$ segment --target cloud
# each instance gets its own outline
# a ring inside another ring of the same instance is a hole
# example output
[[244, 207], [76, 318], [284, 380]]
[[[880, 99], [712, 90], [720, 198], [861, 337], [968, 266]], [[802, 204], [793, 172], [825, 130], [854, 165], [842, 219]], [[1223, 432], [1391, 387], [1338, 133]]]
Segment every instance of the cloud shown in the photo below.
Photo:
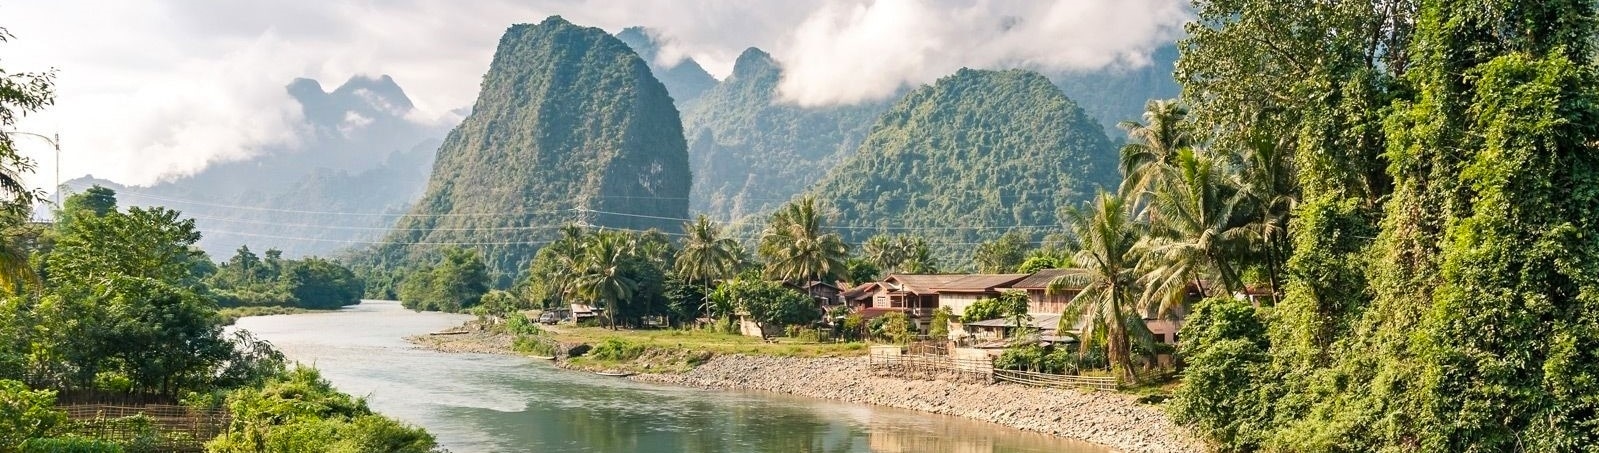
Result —
[[1030, 68], [1048, 71], [1089, 70], [1115, 65], [1133, 67], [1148, 65], [1150, 51], [1177, 38], [1190, 15], [1183, 1], [1171, 0], [1087, 0], [1056, 2], [977, 1], [965, 5], [915, 0], [830, 1], [805, 19], [772, 53], [785, 66], [785, 76], [779, 88], [784, 99], [804, 105], [850, 103], [885, 98], [904, 86], [930, 82], [964, 67], [985, 68]]
[[[634, 24], [652, 28], [662, 39], [661, 59], [693, 58], [718, 78], [728, 74], [741, 51], [753, 45], [770, 51], [790, 72], [781, 87], [787, 100], [807, 105], [856, 102], [886, 96], [905, 84], [927, 83], [962, 66], [1063, 69], [1142, 64], [1150, 48], [1174, 38], [1187, 14], [1182, 0], [1078, 0], [1059, 2], [980, 0], [845, 0], [757, 2], [727, 0], [633, 1], [593, 0], [484, 0], [467, 3], [421, 0], [327, 2], [319, 0], [249, 2], [194, 0], [0, 2], [0, 22], [18, 37], [0, 48], [0, 67], [12, 72], [59, 68], [57, 105], [20, 123], [20, 130], [62, 134], [64, 178], [90, 173], [125, 183], [144, 184], [201, 170], [211, 163], [245, 158], [264, 149], [291, 147], [308, 139], [297, 108], [283, 89], [294, 77], [308, 77], [332, 86], [356, 74], [389, 74], [404, 88], [416, 107], [405, 118], [425, 124], [450, 124], [460, 119], [460, 109], [471, 105], [500, 35], [513, 23], [537, 22], [553, 14], [614, 32]], [[29, 178], [32, 186], [48, 187], [55, 166], [46, 143], [19, 139], [23, 152], [40, 162], [41, 172]]]

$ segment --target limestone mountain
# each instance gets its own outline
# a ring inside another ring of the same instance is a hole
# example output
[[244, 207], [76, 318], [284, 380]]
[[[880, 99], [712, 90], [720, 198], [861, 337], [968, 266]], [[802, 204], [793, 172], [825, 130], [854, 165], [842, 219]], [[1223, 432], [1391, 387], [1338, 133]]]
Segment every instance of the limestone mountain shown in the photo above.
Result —
[[858, 243], [875, 234], [916, 234], [927, 238], [946, 265], [964, 266], [975, 244], [1015, 229], [1038, 241], [1043, 233], [1059, 228], [1061, 211], [1092, 197], [1097, 187], [1111, 187], [1117, 180], [1117, 153], [1097, 123], [1043, 75], [1021, 70], [993, 71], [965, 69], [911, 92], [884, 113], [856, 152], [809, 190], [836, 211], [838, 231], [851, 243]]
[[617, 33], [616, 37], [626, 44], [648, 64], [656, 78], [664, 85], [673, 98], [679, 110], [684, 110], [695, 102], [707, 91], [717, 84], [717, 80], [693, 59], [687, 57], [675, 62], [663, 63], [659, 61], [660, 45], [647, 29], [642, 27], [629, 27]]
[[777, 89], [783, 70], [766, 52], [751, 47], [740, 55], [730, 76], [713, 88], [684, 113], [685, 131], [688, 135], [690, 159], [694, 170], [692, 209], [721, 219], [735, 219], [769, 212], [820, 179], [859, 145], [880, 113], [888, 107], [886, 102], [846, 106], [811, 108], [784, 103], [779, 99]]
[[259, 250], [278, 248], [288, 257], [327, 255], [350, 245], [376, 240], [401, 212], [421, 194], [443, 128], [408, 120], [414, 106], [403, 90], [390, 76], [355, 76], [328, 93], [317, 80], [297, 79], [285, 87], [289, 95], [300, 105], [303, 119], [299, 145], [259, 149], [248, 159], [214, 164], [195, 174], [174, 178], [147, 186], [129, 186], [91, 176], [64, 182], [67, 192], [80, 191], [97, 184], [116, 189], [121, 206], [168, 206], [194, 218], [204, 235], [198, 245], [214, 256], [229, 256], [238, 246], [247, 244]]
[[443, 140], [425, 194], [370, 256], [371, 264], [385, 269], [426, 262], [446, 244], [479, 248], [500, 285], [507, 285], [542, 244], [554, 237], [559, 227], [575, 221], [606, 228], [677, 230], [688, 213], [690, 177], [681, 121], [665, 86], [654, 77], [645, 61], [620, 40], [598, 28], [579, 27], [555, 15], [536, 25], [512, 25], [500, 40], [470, 115]]

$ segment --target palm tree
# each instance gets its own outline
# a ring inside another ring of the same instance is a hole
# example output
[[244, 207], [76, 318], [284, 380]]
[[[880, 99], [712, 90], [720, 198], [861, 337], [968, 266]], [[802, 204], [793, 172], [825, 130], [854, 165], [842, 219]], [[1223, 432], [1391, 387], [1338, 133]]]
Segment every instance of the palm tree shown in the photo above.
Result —
[[1274, 303], [1282, 289], [1280, 276], [1282, 259], [1288, 248], [1287, 236], [1290, 214], [1297, 204], [1297, 189], [1292, 160], [1285, 156], [1286, 140], [1254, 140], [1249, 145], [1248, 151], [1243, 157], [1242, 170], [1237, 183], [1241, 195], [1245, 198], [1252, 224], [1250, 228], [1265, 259]]
[[759, 252], [765, 260], [767, 275], [787, 281], [801, 283], [811, 280], [822, 280], [829, 276], [844, 273], [849, 248], [836, 233], [823, 233], [822, 217], [815, 197], [806, 197], [783, 207], [774, 214], [762, 236]]
[[697, 217], [695, 221], [684, 223], [685, 236], [682, 246], [676, 257], [675, 268], [678, 275], [691, 281], [700, 282], [705, 290], [706, 300], [701, 309], [707, 311], [711, 285], [714, 280], [731, 277], [740, 263], [742, 251], [737, 241], [724, 235], [721, 227], [702, 214]]
[[1070, 289], [1080, 290], [1062, 314], [1060, 332], [1069, 331], [1077, 321], [1085, 321], [1081, 344], [1085, 353], [1097, 328], [1106, 328], [1107, 357], [1123, 379], [1136, 382], [1137, 378], [1132, 367], [1130, 338], [1137, 332], [1147, 335], [1147, 328], [1143, 328], [1142, 317], [1136, 307], [1135, 299], [1139, 286], [1134, 246], [1140, 237], [1139, 227], [1133, 220], [1123, 197], [1101, 191], [1091, 203], [1089, 212], [1068, 211], [1068, 229], [1074, 233], [1073, 245], [1076, 250], [1072, 257], [1075, 266], [1050, 282], [1047, 293], [1058, 294]]
[[862, 252], [865, 259], [878, 266], [885, 275], [896, 273], [898, 267], [905, 260], [904, 251], [899, 248], [889, 236], [880, 234], [870, 237], [862, 246]]
[[625, 236], [615, 233], [602, 232], [592, 235], [584, 244], [581, 272], [576, 281], [577, 292], [604, 307], [610, 320], [610, 328], [616, 330], [616, 320], [620, 303], [632, 297], [636, 283], [627, 276], [624, 268], [631, 252], [632, 242]]
[[[1242, 281], [1233, 261], [1248, 252], [1254, 237], [1253, 225], [1242, 206], [1246, 200], [1224, 162], [1203, 149], [1187, 148], [1178, 151], [1175, 161], [1178, 177], [1155, 193], [1153, 206], [1161, 215], [1151, 222], [1152, 232], [1138, 246], [1143, 256], [1144, 286], [1146, 291], [1141, 299], [1146, 306], [1158, 306], [1163, 313], [1185, 301], [1190, 282], [1202, 293], [1228, 294], [1241, 288]], [[1203, 281], [1209, 278], [1219, 279], [1221, 287], [1207, 289]]]
[[1177, 99], [1167, 100], [1151, 100], [1147, 102], [1143, 116], [1144, 122], [1126, 121], [1119, 123], [1118, 127], [1127, 131], [1130, 141], [1121, 150], [1121, 170], [1124, 176], [1119, 192], [1131, 202], [1136, 213], [1145, 196], [1166, 180], [1174, 173], [1173, 164], [1177, 151], [1194, 145], [1193, 136], [1184, 122], [1188, 111]]

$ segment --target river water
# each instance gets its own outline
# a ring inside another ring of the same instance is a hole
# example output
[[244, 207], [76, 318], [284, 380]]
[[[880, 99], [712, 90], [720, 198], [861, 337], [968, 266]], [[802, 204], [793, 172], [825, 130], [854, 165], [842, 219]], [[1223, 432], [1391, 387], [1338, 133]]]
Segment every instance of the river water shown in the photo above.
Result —
[[236, 325], [276, 345], [292, 360], [316, 366], [340, 391], [366, 396], [372, 409], [430, 430], [444, 447], [455, 453], [492, 452], [800, 452], [1103, 453], [1111, 450], [1091, 444], [1064, 440], [956, 417], [760, 392], [710, 391], [640, 383], [555, 368], [549, 363], [511, 356], [441, 353], [414, 347], [402, 338], [458, 325], [468, 316], [407, 311], [394, 302], [370, 301], [337, 312], [241, 318]]

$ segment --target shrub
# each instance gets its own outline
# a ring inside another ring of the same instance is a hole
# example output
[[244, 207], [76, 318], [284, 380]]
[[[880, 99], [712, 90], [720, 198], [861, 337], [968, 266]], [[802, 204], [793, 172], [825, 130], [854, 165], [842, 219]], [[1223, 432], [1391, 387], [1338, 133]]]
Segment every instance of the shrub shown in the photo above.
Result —
[[24, 441], [18, 448], [19, 453], [125, 453], [121, 446], [113, 442], [74, 435], [46, 438], [34, 438]]
[[54, 429], [66, 421], [65, 413], [54, 409], [56, 392], [48, 390], [31, 390], [21, 382], [13, 380], [0, 380], [0, 445], [13, 446], [22, 444], [26, 439], [45, 437]]
[[598, 360], [611, 361], [625, 361], [635, 359], [643, 354], [646, 349], [643, 345], [634, 344], [620, 338], [611, 337], [606, 339], [600, 344], [589, 351], [588, 355]]

